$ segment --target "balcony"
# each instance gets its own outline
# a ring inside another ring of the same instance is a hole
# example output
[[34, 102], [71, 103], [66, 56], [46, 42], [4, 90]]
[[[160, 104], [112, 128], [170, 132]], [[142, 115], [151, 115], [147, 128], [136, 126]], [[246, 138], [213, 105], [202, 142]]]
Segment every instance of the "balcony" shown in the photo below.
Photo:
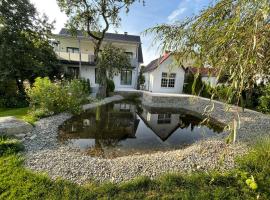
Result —
[[77, 53], [65, 52], [57, 51], [55, 52], [60, 60], [69, 61], [78, 62], [82, 61], [80, 62], [87, 63], [93, 63], [94, 61], [94, 55], [92, 54], [86, 53], [80, 52], [82, 53]]

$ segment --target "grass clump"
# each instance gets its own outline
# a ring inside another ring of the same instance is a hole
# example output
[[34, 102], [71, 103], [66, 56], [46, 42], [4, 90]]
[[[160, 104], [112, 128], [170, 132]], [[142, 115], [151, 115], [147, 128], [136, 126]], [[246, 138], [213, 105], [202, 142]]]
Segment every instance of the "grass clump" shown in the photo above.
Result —
[[13, 154], [18, 153], [18, 152], [23, 150], [23, 146], [18, 140], [14, 139], [10, 139], [6, 136], [0, 136], [0, 156]]
[[[195, 172], [191, 174], [167, 174], [153, 180], [147, 177], [139, 177], [133, 180], [119, 184], [109, 183], [102, 184], [92, 183], [82, 186], [63, 180], [52, 180], [45, 175], [31, 172], [23, 167], [23, 158], [15, 153], [19, 151], [18, 144], [7, 138], [3, 138], [0, 143], [0, 149], [4, 149], [4, 151], [9, 151], [8, 149], [13, 149], [12, 154], [1, 154], [0, 161], [0, 199], [51, 199], [49, 200], [60, 199], [263, 199], [270, 199], [270, 192], [269, 188], [270, 182], [270, 140], [265, 140], [256, 145], [247, 155], [242, 157], [237, 160], [238, 168], [225, 173], [215, 172], [204, 173]], [[5, 146], [9, 143], [8, 148]]]

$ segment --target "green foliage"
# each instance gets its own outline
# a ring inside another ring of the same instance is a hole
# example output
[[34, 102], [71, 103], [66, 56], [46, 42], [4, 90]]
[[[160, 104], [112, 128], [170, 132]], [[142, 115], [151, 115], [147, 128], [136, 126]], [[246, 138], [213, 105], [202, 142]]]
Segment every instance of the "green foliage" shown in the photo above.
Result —
[[[5, 153], [0, 157], [0, 199], [46, 199], [50, 200], [69, 199], [159, 199], [239, 199], [260, 199], [265, 200], [269, 199], [270, 195], [269, 184], [270, 186], [270, 139], [264, 139], [253, 147], [247, 155], [240, 157], [237, 161], [237, 168], [228, 172], [194, 172], [191, 174], [167, 174], [152, 180], [146, 177], [139, 177], [127, 182], [116, 184], [111, 183], [99, 184], [91, 183], [81, 186], [60, 179], [53, 181], [43, 174], [39, 174], [26, 170], [23, 166], [23, 161], [22, 157], [14, 155], [9, 155]], [[5, 143], [12, 143], [10, 140], [4, 139]], [[0, 139], [0, 150], [2, 147], [2, 143]], [[17, 152], [18, 150], [12, 151]]]
[[258, 109], [263, 112], [268, 113], [270, 112], [270, 84], [268, 84], [268, 86], [267, 84], [263, 90], [263, 93], [261, 97], [259, 99], [259, 104]]
[[18, 93], [17, 84], [16, 86], [16, 81], [11, 79], [7, 79], [9, 80], [0, 80], [0, 108], [15, 108], [26, 107], [29, 106], [24, 94]]
[[109, 93], [114, 92], [115, 88], [115, 85], [113, 80], [109, 79], [107, 79], [107, 84], [106, 95], [109, 96]]
[[[125, 53], [124, 49], [116, 47], [111, 44], [106, 44], [108, 45], [105, 45], [102, 51], [99, 55], [99, 61], [97, 65], [98, 67], [98, 83], [102, 86], [106, 88], [106, 91], [109, 90], [109, 91], [105, 93], [108, 94], [108, 92], [111, 92], [115, 89], [111, 87], [113, 85], [107, 80], [109, 79], [113, 79], [114, 75], [120, 73], [122, 69], [129, 69], [133, 66], [131, 66], [130, 57]], [[104, 97], [104, 95], [102, 94], [98, 94], [102, 97]], [[112, 85], [108, 88], [108, 83]]]
[[57, 76], [60, 68], [57, 64], [58, 62], [52, 46], [49, 43], [49, 38], [53, 25], [48, 23], [46, 16], [40, 17], [33, 4], [28, 1], [30, 0], [2, 0], [0, 6], [0, 81], [11, 80], [16, 81], [18, 93], [24, 94], [23, 81], [27, 79], [31, 82], [38, 76]]
[[10, 139], [6, 136], [0, 136], [0, 156], [13, 154], [18, 153], [18, 152], [23, 150], [24, 149], [22, 144], [17, 140], [13, 139]]
[[145, 66], [141, 66], [141, 67], [138, 78], [137, 83], [138, 84], [137, 88], [139, 91], [141, 84], [142, 86], [145, 82], [145, 76], [143, 75], [144, 69], [145, 71]]
[[270, 63], [270, 44], [269, 40], [270, 34], [269, 24], [270, 12], [270, 7], [269, 0], [218, 0], [208, 7], [201, 11], [198, 15], [180, 22], [176, 22], [173, 24], [165, 24], [159, 25], [146, 31], [146, 33], [155, 33], [155, 41], [161, 42], [164, 50], [168, 50], [174, 53], [176, 59], [180, 64], [187, 58], [192, 58], [201, 66], [207, 63], [218, 71], [218, 79], [221, 78], [226, 81], [232, 92], [229, 95], [228, 99], [237, 98], [237, 102], [241, 101], [243, 91], [247, 90], [251, 90], [259, 77], [264, 77], [269, 75]]
[[32, 109], [30, 115], [35, 116], [33, 117], [39, 118], [67, 111], [74, 113], [81, 113], [81, 104], [86, 103], [87, 101], [87, 96], [89, 95], [87, 89], [83, 83], [79, 80], [75, 79], [75, 80], [59, 82], [51, 82], [48, 77], [43, 78], [37, 77], [32, 87], [27, 90], [27, 94], [29, 98]]
[[185, 84], [183, 88], [183, 92], [187, 94], [199, 95], [200, 96], [208, 98], [212, 98], [211, 97], [213, 93], [213, 89], [209, 84], [205, 83], [202, 81], [202, 77], [198, 74], [194, 75], [190, 73], [185, 78]]

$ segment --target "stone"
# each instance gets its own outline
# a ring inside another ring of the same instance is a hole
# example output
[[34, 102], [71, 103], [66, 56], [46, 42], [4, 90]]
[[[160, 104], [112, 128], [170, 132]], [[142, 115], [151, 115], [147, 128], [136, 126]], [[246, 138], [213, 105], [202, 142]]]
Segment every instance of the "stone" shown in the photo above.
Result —
[[15, 137], [19, 139], [25, 138], [26, 136], [27, 135], [22, 133], [20, 134], [16, 134]]
[[36, 138], [38, 136], [35, 134], [31, 136], [30, 139], [32, 140]]
[[0, 134], [11, 135], [15, 135], [28, 133], [28, 132], [32, 131], [33, 128], [31, 124], [28, 123], [18, 119], [14, 117], [8, 116], [10, 117], [0, 117]]

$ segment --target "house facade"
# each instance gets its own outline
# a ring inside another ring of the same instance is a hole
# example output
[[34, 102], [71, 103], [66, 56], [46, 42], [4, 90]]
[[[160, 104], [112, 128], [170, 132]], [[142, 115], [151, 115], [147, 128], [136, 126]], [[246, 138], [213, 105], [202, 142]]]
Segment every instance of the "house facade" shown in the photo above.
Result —
[[[93, 39], [85, 36], [80, 32], [78, 32], [76, 37], [71, 35], [67, 29], [62, 29], [59, 34], [53, 35], [53, 41], [54, 49], [61, 63], [64, 67], [66, 72], [76, 78], [82, 78], [89, 79], [92, 90], [95, 93], [98, 89], [99, 85], [97, 82], [97, 68], [94, 61], [94, 46]], [[143, 61], [141, 42], [140, 36], [128, 35], [127, 33], [123, 34], [107, 33], [105, 36], [104, 41], [101, 47], [101, 51], [105, 44], [111, 43], [114, 46], [124, 49], [126, 53], [130, 56], [130, 61], [133, 69], [123, 69], [120, 73], [115, 75], [113, 79], [115, 84], [115, 89], [119, 90], [127, 88], [137, 88], [137, 79], [139, 66]]]
[[190, 73], [196, 74], [198, 69], [200, 69], [199, 74], [200, 72], [203, 81], [212, 86], [215, 86], [217, 83], [217, 79], [215, 74], [208, 73], [211, 68], [204, 68], [189, 67], [194, 65], [194, 59], [185, 59], [180, 66], [174, 59], [172, 53], [166, 53], [159, 58], [152, 61], [148, 64], [144, 70], [143, 74], [145, 78], [145, 82], [143, 88], [144, 90], [149, 91], [155, 93], [174, 93], [179, 94], [183, 93], [183, 89], [185, 82], [186, 76]]

